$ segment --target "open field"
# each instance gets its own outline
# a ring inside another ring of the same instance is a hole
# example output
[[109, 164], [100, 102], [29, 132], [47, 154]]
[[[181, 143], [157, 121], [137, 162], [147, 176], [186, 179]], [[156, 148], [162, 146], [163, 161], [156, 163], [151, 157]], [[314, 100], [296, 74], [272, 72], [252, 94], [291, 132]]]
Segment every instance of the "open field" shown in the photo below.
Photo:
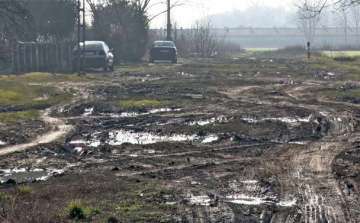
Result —
[[360, 148], [359, 118], [360, 114], [360, 74], [359, 61], [335, 61], [327, 57], [306, 57], [275, 52], [269, 53], [245, 53], [229, 59], [212, 58], [179, 60], [179, 64], [163, 63], [126, 64], [115, 67], [115, 71], [106, 73], [90, 69], [87, 75], [36, 73], [0, 76], [0, 222], [112, 222], [115, 218], [120, 222], [195, 222], [235, 222], [283, 222], [287, 223], [302, 222], [359, 222]]
[[245, 48], [246, 51], [253, 52], [258, 52], [271, 51], [275, 51], [279, 48]]
[[324, 56], [332, 58], [337, 57], [360, 57], [360, 51], [322, 51], [322, 53]]

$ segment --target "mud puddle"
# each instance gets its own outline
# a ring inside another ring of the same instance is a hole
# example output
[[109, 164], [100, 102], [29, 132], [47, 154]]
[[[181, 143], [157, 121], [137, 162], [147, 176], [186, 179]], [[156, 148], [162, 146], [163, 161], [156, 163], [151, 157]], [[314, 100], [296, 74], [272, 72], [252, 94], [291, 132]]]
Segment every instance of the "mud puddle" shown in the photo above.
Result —
[[[227, 196], [223, 198], [225, 202], [229, 202], [234, 204], [258, 206], [263, 204], [280, 206], [283, 207], [289, 207], [296, 206], [297, 200], [293, 199], [294, 200], [275, 201], [276, 198], [264, 198], [248, 196], [243, 194], [239, 194], [241, 195], [237, 195]], [[187, 199], [189, 200], [190, 204], [195, 205], [209, 206], [214, 200], [218, 200], [219, 198], [212, 199], [208, 196], [207, 195], [203, 195], [201, 196], [191, 196], [191, 197]]]
[[278, 206], [287, 207], [295, 206], [297, 201], [297, 200], [282, 201], [278, 201], [274, 200], [271, 198], [265, 198], [253, 197], [242, 194], [239, 195], [227, 196], [227, 199], [229, 199], [231, 203], [245, 205], [253, 205], [270, 204], [268, 205], [274, 204]]
[[268, 121], [272, 121], [276, 122], [276, 121], [280, 122], [289, 123], [296, 123], [300, 122], [309, 123], [311, 120], [313, 116], [313, 115], [308, 116], [310, 117], [286, 117], [268, 118], [262, 118], [246, 117], [240, 118], [244, 121], [251, 123], [256, 123]]
[[13, 180], [17, 183], [31, 182], [34, 181], [41, 181], [49, 179], [51, 176], [62, 173], [64, 171], [59, 170], [53, 171], [55, 170], [36, 169], [38, 168], [27, 170], [24, 168], [20, 168], [22, 169], [10, 169], [0, 170], [0, 183], [4, 183]]
[[[112, 113], [99, 113], [99, 115], [113, 118], [117, 118], [134, 117], [143, 116], [147, 115], [152, 114], [167, 112], [177, 112], [183, 110], [180, 108], [155, 108], [157, 109], [152, 109], [142, 113], [140, 112], [130, 112]], [[86, 108], [85, 110], [84, 108], [84, 113], [81, 115], [84, 116], [89, 116], [93, 114], [94, 108]]]
[[[206, 143], [210, 143], [218, 140], [218, 136], [213, 134], [205, 136], [199, 136], [195, 134], [189, 135], [182, 134], [164, 135], [159, 135], [149, 132], [136, 132], [132, 130], [129, 131], [125, 130], [119, 130], [117, 131], [113, 131], [109, 132], [109, 139], [105, 143], [110, 145], [115, 146], [121, 145], [126, 143], [138, 145], [154, 144], [160, 142], [183, 142], [188, 141]], [[91, 147], [97, 147], [101, 144], [100, 140], [92, 139], [94, 140], [76, 140], [70, 141], [70, 144], [84, 144]]]

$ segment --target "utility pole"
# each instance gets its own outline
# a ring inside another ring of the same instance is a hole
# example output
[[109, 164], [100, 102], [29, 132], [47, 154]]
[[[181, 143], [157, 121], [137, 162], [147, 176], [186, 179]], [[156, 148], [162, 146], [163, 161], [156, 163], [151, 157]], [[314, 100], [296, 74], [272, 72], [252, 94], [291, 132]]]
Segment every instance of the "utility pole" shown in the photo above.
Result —
[[170, 18], [170, 0], [167, 0], [167, 36], [166, 40], [169, 41], [171, 41], [172, 40], [171, 35], [171, 30], [172, 28]]
[[[78, 59], [77, 64], [78, 62], [78, 67], [77, 65], [78, 71], [78, 76], [85, 75], [86, 75], [85, 71], [86, 66], [85, 62], [85, 0], [83, 0], [82, 7], [81, 6], [81, 0], [78, 0], [78, 46], [78, 54], [77, 52]], [[80, 46], [82, 42], [83, 49], [82, 52]], [[82, 35], [81, 37], [81, 28], [83, 32]], [[82, 63], [79, 61], [82, 59]], [[82, 58], [81, 57], [82, 54]]]

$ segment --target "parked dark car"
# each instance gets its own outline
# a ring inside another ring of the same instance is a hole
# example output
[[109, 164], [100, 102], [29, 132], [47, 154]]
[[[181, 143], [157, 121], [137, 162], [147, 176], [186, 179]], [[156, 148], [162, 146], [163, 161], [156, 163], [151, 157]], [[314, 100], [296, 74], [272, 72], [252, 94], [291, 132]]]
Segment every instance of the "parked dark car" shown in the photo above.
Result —
[[[112, 52], [106, 44], [105, 42], [101, 41], [85, 41], [85, 60], [86, 68], [103, 68], [105, 72], [106, 71], [110, 70], [111, 72], [113, 69], [113, 56]], [[80, 51], [79, 53], [78, 46], [79, 45], [76, 45], [73, 51], [72, 60], [72, 68], [74, 72], [77, 71], [78, 61], [79, 55], [80, 53], [80, 63], [82, 63], [82, 58], [84, 54], [83, 50], [83, 46], [81, 43], [80, 47]]]
[[169, 60], [173, 63], [177, 63], [177, 49], [175, 45], [172, 41], [155, 41], [150, 49], [150, 53], [149, 62], [153, 63], [156, 60]]

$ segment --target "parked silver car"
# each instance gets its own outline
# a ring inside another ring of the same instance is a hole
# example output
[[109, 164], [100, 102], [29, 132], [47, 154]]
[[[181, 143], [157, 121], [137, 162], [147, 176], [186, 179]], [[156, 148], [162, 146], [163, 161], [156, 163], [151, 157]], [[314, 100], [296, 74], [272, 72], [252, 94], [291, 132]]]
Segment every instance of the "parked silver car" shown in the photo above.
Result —
[[[85, 41], [85, 60], [86, 68], [103, 68], [105, 72], [106, 71], [110, 70], [111, 72], [113, 69], [113, 56], [112, 52], [106, 44], [105, 42], [101, 41]], [[82, 67], [82, 58], [84, 54], [83, 45], [84, 44], [80, 44], [80, 51], [79, 53], [78, 46], [79, 45], [76, 45], [73, 51], [72, 60], [72, 68], [74, 72], [77, 71], [78, 62], [79, 56], [80, 54], [80, 62]]]

